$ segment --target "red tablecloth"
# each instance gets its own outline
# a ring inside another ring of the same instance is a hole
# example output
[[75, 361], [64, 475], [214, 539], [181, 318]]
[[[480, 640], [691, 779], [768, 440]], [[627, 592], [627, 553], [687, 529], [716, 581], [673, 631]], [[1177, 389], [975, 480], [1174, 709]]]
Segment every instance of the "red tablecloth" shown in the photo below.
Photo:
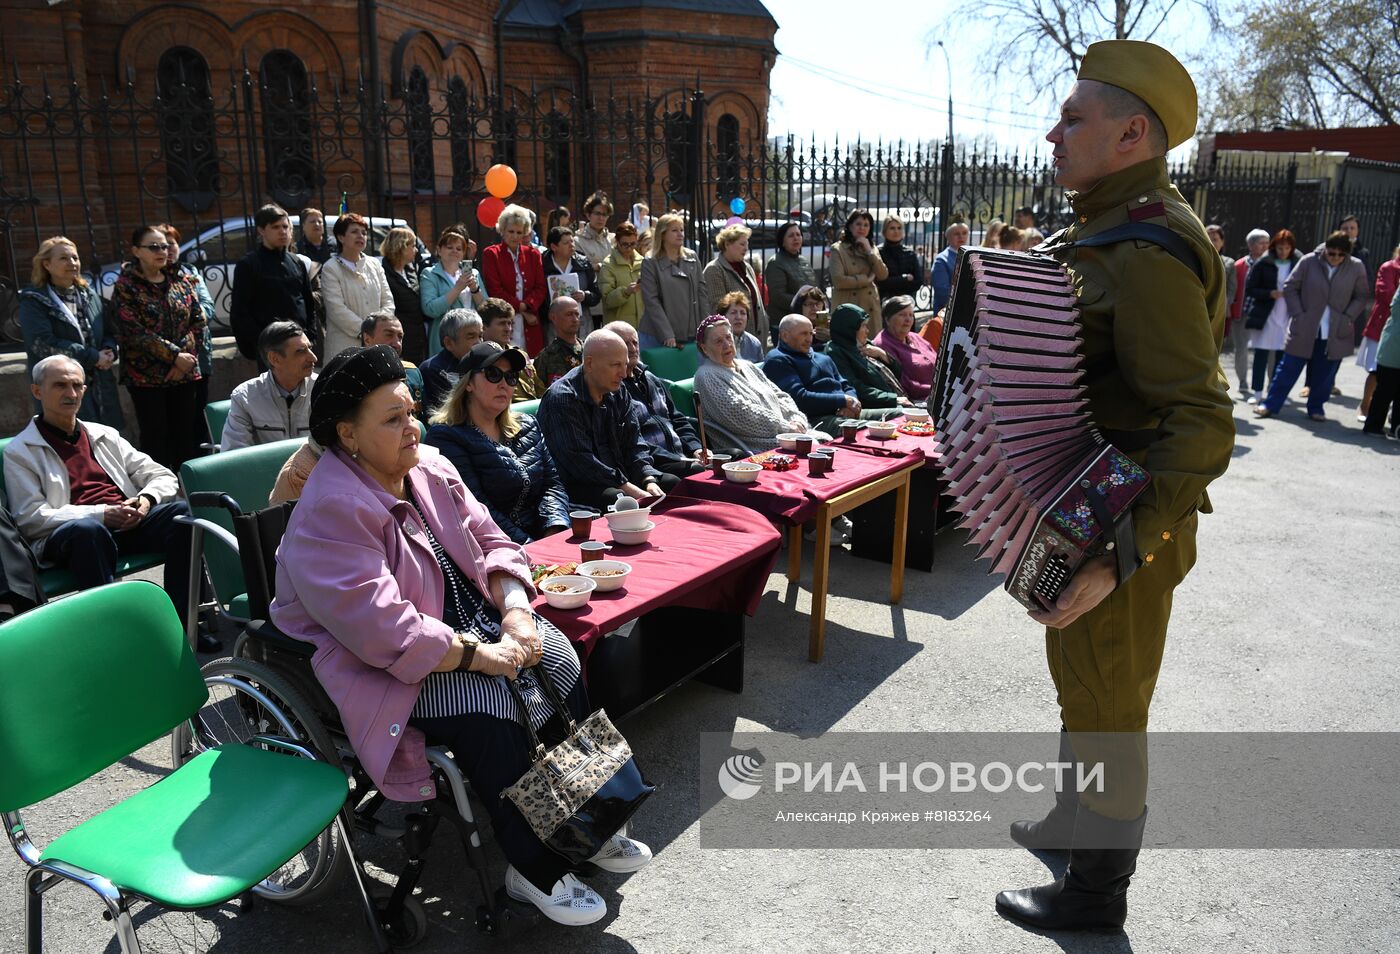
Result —
[[[838, 441], [821, 445], [823, 450], [834, 450], [832, 471], [820, 476], [810, 476], [806, 459], [799, 458], [797, 469], [782, 472], [767, 470], [760, 473], [755, 484], [738, 484], [708, 472], [683, 479], [672, 494], [735, 503], [762, 514], [769, 519], [791, 526], [804, 523], [813, 517], [819, 504], [908, 467], [914, 462], [923, 463], [922, 445], [911, 443], [917, 441], [931, 443], [932, 439], [899, 435], [899, 440], [878, 441], [863, 436], [853, 445], [844, 445]], [[901, 441], [910, 442], [911, 446], [901, 446]]]
[[[665, 605], [754, 614], [780, 547], [780, 532], [742, 507], [679, 497], [673, 494], [651, 511], [657, 525], [646, 544], [635, 546], [614, 546], [605, 556], [628, 563], [633, 568], [623, 589], [605, 593], [595, 592], [587, 605], [574, 611], [549, 608], [542, 595], [535, 600], [535, 608], [580, 647], [585, 662], [600, 637], [627, 622]], [[580, 539], [565, 531], [525, 545], [530, 562], [550, 564], [578, 560]], [[612, 541], [605, 519], [595, 520], [591, 540]]]

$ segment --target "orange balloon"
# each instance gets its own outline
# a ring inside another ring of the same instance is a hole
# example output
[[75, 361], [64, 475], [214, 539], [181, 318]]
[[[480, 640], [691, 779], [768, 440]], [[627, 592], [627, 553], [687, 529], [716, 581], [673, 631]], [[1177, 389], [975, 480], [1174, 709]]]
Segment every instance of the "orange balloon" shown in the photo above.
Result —
[[495, 164], [487, 171], [485, 177], [486, 188], [490, 195], [499, 199], [504, 199], [510, 196], [516, 189], [518, 180], [516, 172], [509, 166], [504, 164]]
[[477, 206], [476, 213], [479, 223], [488, 228], [494, 228], [505, 206], [504, 202], [499, 198], [492, 196], [481, 200]]

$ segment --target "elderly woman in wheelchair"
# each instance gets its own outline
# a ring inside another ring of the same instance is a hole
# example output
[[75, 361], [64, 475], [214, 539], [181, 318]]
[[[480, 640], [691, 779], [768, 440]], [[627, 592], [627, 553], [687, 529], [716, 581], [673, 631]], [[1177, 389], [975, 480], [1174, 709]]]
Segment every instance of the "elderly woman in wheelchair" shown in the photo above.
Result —
[[[565, 726], [529, 667], [540, 662], [572, 714], [581, 721], [590, 711], [576, 654], [562, 632], [530, 611], [531, 580], [526, 557], [464, 486], [454, 469], [431, 448], [421, 446], [401, 363], [391, 348], [382, 346], [345, 352], [327, 364], [311, 414], [312, 437], [327, 450], [312, 471], [278, 550], [273, 622], [283, 633], [317, 646], [312, 665], [318, 680], [335, 705], [362, 768], [385, 797], [408, 802], [429, 801], [435, 794], [424, 744], [447, 747], [492, 816], [494, 833], [508, 861], [505, 889], [515, 900], [532, 903], [550, 919], [569, 926], [593, 923], [606, 914], [605, 901], [578, 879], [568, 863], [544, 845], [511, 801], [499, 796], [531, 766], [530, 742], [508, 680], [521, 690], [532, 726], [545, 742], [562, 737]], [[641, 869], [652, 857], [648, 847], [618, 832], [591, 861], [598, 868], [623, 874]]]

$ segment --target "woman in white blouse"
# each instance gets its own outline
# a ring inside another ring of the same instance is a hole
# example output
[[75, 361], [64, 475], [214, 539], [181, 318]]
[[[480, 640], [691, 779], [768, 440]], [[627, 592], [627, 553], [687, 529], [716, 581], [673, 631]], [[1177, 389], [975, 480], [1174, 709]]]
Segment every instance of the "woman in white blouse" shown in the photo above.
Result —
[[365, 254], [370, 226], [364, 217], [356, 213], [346, 213], [338, 216], [333, 231], [340, 250], [320, 270], [321, 295], [326, 317], [326, 345], [323, 360], [328, 360], [347, 348], [358, 347], [361, 323], [370, 313], [385, 311], [394, 313], [393, 297], [381, 263], [378, 259]]

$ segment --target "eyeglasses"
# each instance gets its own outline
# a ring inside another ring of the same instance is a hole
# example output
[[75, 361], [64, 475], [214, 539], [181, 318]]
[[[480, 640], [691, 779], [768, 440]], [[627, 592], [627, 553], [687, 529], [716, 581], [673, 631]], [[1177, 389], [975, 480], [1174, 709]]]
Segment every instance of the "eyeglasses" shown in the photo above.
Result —
[[152, 244], [141, 246], [137, 246], [139, 247], [152, 252], [164, 252], [173, 247], [178, 247], [173, 243], [161, 243], [157, 244]]
[[638, 243], [634, 241], [629, 242], [619, 241], [618, 246], [620, 249], [627, 250], [635, 249]]
[[1325, 256], [1328, 258], [1343, 258], [1347, 257], [1348, 253], [1334, 249], [1330, 249], [1325, 251]]
[[492, 365], [485, 368], [481, 371], [482, 375], [486, 378], [487, 382], [493, 384], [499, 384], [504, 380], [513, 387], [518, 384], [520, 377], [519, 373], [515, 371], [504, 371], [496, 366]]

